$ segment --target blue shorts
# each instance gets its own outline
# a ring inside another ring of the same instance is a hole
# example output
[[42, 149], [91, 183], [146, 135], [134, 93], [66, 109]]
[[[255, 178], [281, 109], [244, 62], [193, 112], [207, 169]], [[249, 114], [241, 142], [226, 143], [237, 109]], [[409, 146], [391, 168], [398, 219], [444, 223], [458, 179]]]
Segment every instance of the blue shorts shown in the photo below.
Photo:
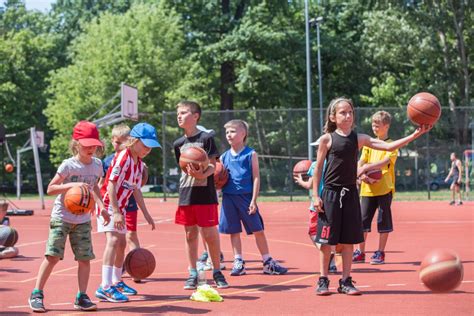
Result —
[[252, 194], [243, 194], [239, 195], [233, 194], [227, 194], [223, 194], [219, 225], [219, 232], [225, 234], [233, 234], [242, 232], [241, 222], [242, 222], [248, 235], [252, 234], [252, 233], [264, 230], [264, 225], [263, 220], [258, 210], [255, 214], [249, 215], [249, 206], [252, 198]]

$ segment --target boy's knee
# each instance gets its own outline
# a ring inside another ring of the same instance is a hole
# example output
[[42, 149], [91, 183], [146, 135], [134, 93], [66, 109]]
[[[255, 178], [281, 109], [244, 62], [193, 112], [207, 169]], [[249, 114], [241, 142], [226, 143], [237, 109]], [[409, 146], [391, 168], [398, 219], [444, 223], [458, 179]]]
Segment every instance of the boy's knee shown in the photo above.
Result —
[[53, 264], [53, 265], [57, 264], [60, 260], [60, 257], [47, 255], [45, 257], [46, 262], [47, 260], [49, 264]]

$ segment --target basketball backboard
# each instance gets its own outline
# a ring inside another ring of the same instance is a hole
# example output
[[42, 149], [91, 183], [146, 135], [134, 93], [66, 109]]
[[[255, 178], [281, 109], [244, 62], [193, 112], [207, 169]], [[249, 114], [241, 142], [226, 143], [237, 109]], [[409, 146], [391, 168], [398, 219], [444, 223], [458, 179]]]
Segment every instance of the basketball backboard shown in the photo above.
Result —
[[138, 120], [138, 90], [134, 87], [130, 86], [126, 84], [122, 83], [121, 88], [121, 114], [123, 118], [125, 118], [136, 121]]

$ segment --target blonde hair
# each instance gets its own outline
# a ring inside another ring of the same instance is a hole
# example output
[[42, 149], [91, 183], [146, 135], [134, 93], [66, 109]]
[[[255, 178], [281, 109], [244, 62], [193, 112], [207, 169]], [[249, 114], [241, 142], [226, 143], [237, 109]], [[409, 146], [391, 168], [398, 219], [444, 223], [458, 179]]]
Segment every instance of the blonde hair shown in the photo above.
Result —
[[111, 132], [111, 136], [114, 137], [118, 137], [120, 138], [129, 136], [131, 129], [125, 124], [120, 124], [114, 126]]
[[139, 139], [131, 136], [130, 135], [124, 145], [127, 148], [131, 148], [138, 140], [139, 142]]
[[380, 122], [385, 125], [390, 125], [391, 123], [392, 116], [388, 112], [384, 111], [379, 111], [372, 115], [372, 122]]
[[[81, 146], [78, 140], [76, 140], [72, 139], [69, 144], [69, 149], [73, 155], [74, 156], [78, 155], [79, 153], [79, 146]], [[97, 157], [101, 157], [103, 156], [105, 152], [104, 147], [100, 146], [96, 146], [96, 150], [94, 154]]]
[[339, 103], [346, 102], [350, 105], [353, 111], [354, 117], [355, 119], [355, 115], [353, 102], [351, 99], [343, 97], [339, 97], [332, 100], [331, 101], [328, 107], [326, 114], [326, 122], [324, 126], [324, 131], [325, 133], [329, 133], [334, 132], [337, 128], [337, 127], [336, 123], [331, 121], [330, 116], [335, 116], [336, 112], [336, 108]]
[[186, 100], [182, 100], [176, 105], [176, 109], [178, 109], [180, 107], [188, 107], [193, 114], [195, 113], [199, 114], [198, 121], [200, 120], [202, 111], [201, 108], [201, 107], [197, 102], [193, 101]]
[[235, 120], [228, 121], [224, 126], [225, 130], [226, 129], [230, 127], [241, 127], [245, 132], [244, 142], [246, 142], [249, 128], [249, 126], [247, 122], [239, 119], [233, 119]]

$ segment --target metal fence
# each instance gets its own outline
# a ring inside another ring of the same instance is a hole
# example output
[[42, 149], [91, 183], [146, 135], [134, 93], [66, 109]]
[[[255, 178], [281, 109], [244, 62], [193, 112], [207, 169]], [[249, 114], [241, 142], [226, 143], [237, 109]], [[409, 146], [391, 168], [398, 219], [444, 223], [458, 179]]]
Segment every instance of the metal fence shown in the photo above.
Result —
[[[228, 149], [223, 125], [231, 119], [242, 119], [249, 123], [248, 145], [256, 150], [260, 157], [261, 195], [280, 195], [289, 196], [306, 194], [305, 190], [294, 184], [292, 177], [292, 168], [296, 162], [308, 158], [307, 119], [307, 109], [252, 109], [250, 110], [218, 111], [203, 111], [199, 124], [216, 132], [215, 140], [221, 153]], [[441, 119], [429, 134], [424, 136], [400, 150], [396, 166], [396, 190], [403, 191], [438, 190], [449, 186], [443, 181], [447, 174], [450, 166], [449, 155], [455, 151], [462, 160], [465, 150], [472, 150], [474, 146], [473, 128], [474, 124], [474, 107], [458, 107], [454, 112], [444, 107]], [[172, 145], [174, 140], [182, 136], [182, 130], [177, 127], [175, 112], [162, 112], [163, 174], [163, 187], [169, 192], [176, 190], [179, 178], [179, 173]], [[407, 118], [405, 108], [382, 108], [392, 114], [392, 122], [389, 135], [392, 139], [398, 139], [409, 134], [414, 128]], [[373, 135], [371, 128], [371, 116], [380, 108], [356, 108], [356, 132]], [[313, 131], [313, 141], [321, 135], [319, 124], [319, 109], [314, 109], [312, 113]], [[472, 159], [468, 160], [471, 180], [473, 176]]]

